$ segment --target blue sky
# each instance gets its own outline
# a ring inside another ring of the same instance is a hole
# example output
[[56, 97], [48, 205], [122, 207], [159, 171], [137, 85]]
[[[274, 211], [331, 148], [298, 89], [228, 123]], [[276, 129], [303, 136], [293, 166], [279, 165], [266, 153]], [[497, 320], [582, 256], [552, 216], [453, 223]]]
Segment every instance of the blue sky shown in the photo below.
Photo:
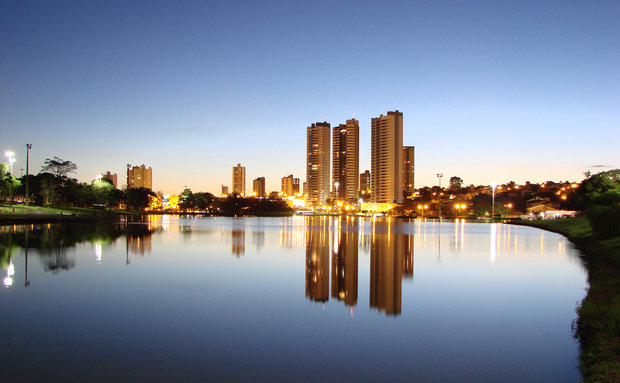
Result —
[[168, 193], [178, 193], [187, 185], [195, 191], [219, 192], [221, 184], [231, 185], [231, 168], [239, 162], [246, 166], [248, 190], [254, 177], [266, 176], [268, 190], [279, 190], [281, 177], [291, 173], [305, 180], [305, 128], [311, 123], [325, 120], [335, 125], [355, 116], [360, 122], [360, 171], [370, 167], [370, 118], [397, 109], [404, 113], [404, 145], [416, 145], [416, 186], [437, 184], [436, 173], [460, 176], [467, 185], [513, 181], [580, 180], [584, 171], [607, 170], [594, 165], [618, 167], [620, 120], [620, 2], [526, 2], [335, 2], [180, 2], [10, 1], [0, 3], [0, 149], [16, 152], [15, 174], [25, 166], [25, 143], [32, 143], [31, 171], [38, 171], [45, 158], [57, 156], [78, 164], [77, 179], [89, 182], [98, 172], [115, 171], [124, 184], [126, 163], [153, 167], [153, 188]]

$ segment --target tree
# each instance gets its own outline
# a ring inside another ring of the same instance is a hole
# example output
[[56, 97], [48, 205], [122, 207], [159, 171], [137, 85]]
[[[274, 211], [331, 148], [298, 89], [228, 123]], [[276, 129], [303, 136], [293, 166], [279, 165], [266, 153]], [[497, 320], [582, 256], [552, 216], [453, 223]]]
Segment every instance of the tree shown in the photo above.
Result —
[[183, 210], [185, 211], [192, 208], [194, 205], [194, 196], [191, 190], [191, 189], [186, 187], [180, 195], [179, 198], [179, 207]]
[[586, 215], [595, 234], [603, 238], [609, 238], [620, 234], [620, 168], [593, 175], [583, 182], [570, 198], [575, 200], [574, 205], [577, 209], [585, 211]]
[[199, 192], [193, 194], [194, 202], [194, 208], [200, 211], [205, 211], [210, 207], [213, 202], [214, 198], [213, 194], [206, 192]]
[[128, 192], [128, 205], [132, 208], [138, 210], [142, 210], [150, 204], [151, 197], [153, 197], [156, 195], [151, 189], [145, 188], [131, 188]]
[[58, 178], [62, 178], [66, 177], [70, 173], [74, 173], [77, 169], [77, 165], [70, 161], [66, 161], [54, 156], [53, 160], [48, 158], [45, 161], [41, 171], [43, 173], [49, 173], [53, 175]]
[[460, 177], [454, 176], [450, 178], [449, 182], [450, 188], [451, 190], [455, 190], [460, 189], [463, 183], [463, 181]]
[[579, 210], [587, 210], [593, 205], [597, 205], [606, 206], [620, 203], [620, 169], [617, 169], [603, 172], [593, 175], [584, 181], [580, 185], [570, 198], [575, 200], [575, 208]]
[[0, 198], [5, 195], [10, 196], [11, 202], [17, 190], [22, 183], [12, 175], [9, 171], [9, 167], [8, 163], [0, 164]]
[[8, 191], [9, 167], [8, 163], [1, 163], [0, 166], [0, 199], [3, 199], [4, 194], [5, 196], [5, 192], [6, 190], [6, 195], [8, 195]]

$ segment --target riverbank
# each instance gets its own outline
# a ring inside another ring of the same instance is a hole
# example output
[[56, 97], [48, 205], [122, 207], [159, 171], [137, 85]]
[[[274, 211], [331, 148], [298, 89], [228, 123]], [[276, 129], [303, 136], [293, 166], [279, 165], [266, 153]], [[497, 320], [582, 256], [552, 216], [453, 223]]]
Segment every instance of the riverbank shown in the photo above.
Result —
[[[0, 204], [0, 225], [27, 224], [68, 222], [78, 222], [107, 219], [115, 219], [128, 216], [133, 217], [137, 217], [149, 215], [164, 215], [168, 214], [186, 216], [204, 216], [206, 213], [182, 212], [168, 212], [152, 211], [146, 212], [133, 210], [111, 209], [102, 209], [87, 207], [47, 206], [32, 206]], [[277, 217], [292, 216], [294, 212], [267, 211], [255, 216], [270, 217]], [[238, 215], [230, 214], [217, 214], [215, 215], [235, 217]]]
[[593, 235], [589, 222], [585, 217], [578, 217], [554, 220], [518, 221], [509, 223], [531, 226], [558, 233], [564, 235], [582, 251], [584, 264], [588, 272], [589, 289], [579, 308], [575, 334], [580, 343], [580, 365], [583, 376], [584, 382], [620, 382], [620, 236], [602, 240]]

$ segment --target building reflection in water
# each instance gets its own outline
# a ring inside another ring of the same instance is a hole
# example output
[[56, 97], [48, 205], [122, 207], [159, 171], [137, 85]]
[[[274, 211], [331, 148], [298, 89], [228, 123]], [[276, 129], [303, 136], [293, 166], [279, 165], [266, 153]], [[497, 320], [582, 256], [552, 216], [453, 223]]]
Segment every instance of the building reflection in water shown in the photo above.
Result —
[[252, 236], [252, 245], [256, 248], [257, 252], [261, 250], [265, 245], [265, 232], [261, 230], [262, 231], [253, 231]]
[[403, 273], [413, 273], [413, 245], [412, 236], [398, 233], [393, 224], [389, 220], [387, 226], [377, 230], [373, 227], [373, 235], [370, 252], [370, 307], [383, 311], [389, 315], [397, 315], [401, 313], [402, 285]]
[[403, 246], [403, 257], [402, 261], [403, 273], [403, 277], [407, 279], [412, 279], [414, 270], [414, 257], [415, 239], [414, 235], [399, 234], [402, 236]]
[[331, 292], [331, 296], [339, 300], [344, 300], [345, 305], [354, 306], [357, 304], [358, 292], [358, 232], [357, 220], [353, 218], [347, 217], [337, 220], [333, 233], [334, 235], [332, 257]]
[[133, 235], [130, 232], [127, 236], [128, 247], [131, 251], [131, 254], [138, 254], [142, 255], [151, 253], [152, 249], [152, 233], [142, 233]]
[[243, 219], [238, 220], [234, 218], [231, 231], [232, 237], [231, 242], [231, 246], [232, 254], [238, 257], [244, 255], [245, 251], [245, 228]]
[[313, 301], [326, 302], [329, 298], [329, 219], [326, 217], [310, 217], [308, 220], [308, 227], [306, 233], [306, 284], [305, 293], [306, 297]]
[[[331, 297], [349, 306], [356, 306], [358, 298], [358, 262], [360, 245], [366, 241], [359, 237], [364, 235], [363, 228], [358, 219], [347, 217], [333, 219], [333, 221], [326, 217], [313, 217], [308, 219], [306, 234], [306, 297], [314, 301], [326, 302], [329, 298], [329, 255], [331, 251]], [[402, 278], [413, 279], [414, 263], [414, 235], [399, 233], [400, 226], [389, 221], [373, 221], [373, 230], [367, 234], [370, 257], [370, 292], [369, 303], [371, 308], [376, 308], [390, 315], [397, 315], [401, 312]]]

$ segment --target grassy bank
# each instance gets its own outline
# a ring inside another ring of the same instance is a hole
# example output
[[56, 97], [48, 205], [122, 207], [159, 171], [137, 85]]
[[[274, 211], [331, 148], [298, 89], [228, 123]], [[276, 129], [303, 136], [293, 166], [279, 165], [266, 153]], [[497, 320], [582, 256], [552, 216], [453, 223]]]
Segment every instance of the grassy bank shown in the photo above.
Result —
[[619, 236], [603, 240], [598, 238], [593, 234], [588, 221], [585, 217], [572, 218], [553, 220], [527, 221], [519, 223], [562, 234], [572, 241], [582, 251], [585, 265], [588, 272], [589, 289], [578, 310], [578, 315], [576, 335], [580, 343], [580, 365], [585, 382], [620, 382], [620, 240]]
[[[173, 213], [165, 212], [148, 212], [132, 210], [112, 209], [101, 209], [86, 207], [56, 206], [36, 206], [14, 205], [10, 206], [6, 204], [0, 204], [0, 224], [11, 224], [51, 222], [79, 221], [90, 219], [97, 219], [117, 217], [121, 215], [126, 216], [159, 215], [168, 214], [194, 216], [197, 213], [191, 213], [177, 212]], [[281, 217], [292, 216], [294, 212], [267, 211], [257, 215], [265, 217]], [[231, 214], [222, 214], [225, 216], [238, 216]]]

